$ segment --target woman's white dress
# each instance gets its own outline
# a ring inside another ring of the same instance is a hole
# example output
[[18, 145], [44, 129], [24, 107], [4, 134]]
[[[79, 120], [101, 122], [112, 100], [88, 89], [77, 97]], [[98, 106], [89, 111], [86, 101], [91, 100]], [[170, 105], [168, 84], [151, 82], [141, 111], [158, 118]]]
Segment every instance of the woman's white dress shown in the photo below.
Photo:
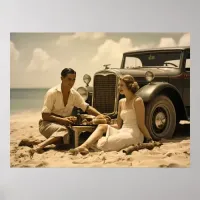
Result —
[[[99, 139], [97, 143], [97, 148], [103, 151], [118, 151], [134, 144], [142, 143], [144, 139], [144, 137], [139, 128], [137, 122], [135, 109], [134, 105], [135, 99], [133, 100], [132, 107], [131, 109], [126, 109], [125, 107], [125, 103], [126, 99], [125, 98], [120, 100], [121, 102], [122, 109], [121, 110], [120, 116], [123, 121], [123, 124], [121, 129], [117, 129], [108, 125], [108, 130], [107, 128], [106, 136]], [[135, 98], [139, 98], [141, 97], [137, 97]]]

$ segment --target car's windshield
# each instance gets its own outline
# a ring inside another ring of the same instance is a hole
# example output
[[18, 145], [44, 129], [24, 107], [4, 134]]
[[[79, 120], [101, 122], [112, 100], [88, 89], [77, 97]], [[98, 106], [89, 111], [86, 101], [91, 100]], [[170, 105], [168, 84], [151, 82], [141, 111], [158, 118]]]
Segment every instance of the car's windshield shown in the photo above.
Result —
[[126, 55], [124, 64], [120, 67], [125, 68], [132, 68], [149, 67], [166, 67], [179, 68], [181, 56], [181, 52], [154, 52], [146, 53], [142, 52], [144, 53], [137, 53], [130, 55]]

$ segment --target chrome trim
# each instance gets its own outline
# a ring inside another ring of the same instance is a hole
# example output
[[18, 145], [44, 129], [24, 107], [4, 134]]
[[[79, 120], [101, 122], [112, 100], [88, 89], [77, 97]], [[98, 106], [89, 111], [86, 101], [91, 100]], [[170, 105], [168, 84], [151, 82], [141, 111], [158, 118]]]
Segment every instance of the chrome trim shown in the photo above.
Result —
[[[76, 91], [83, 97], [85, 101], [87, 100], [89, 95], [89, 91], [88, 91], [87, 87], [85, 87], [81, 86], [77, 88]], [[86, 94], [87, 98], [86, 99], [82, 96], [78, 90], [78, 89], [82, 89], [80, 88], [85, 89]]]
[[163, 128], [166, 124], [167, 120], [164, 113], [162, 112], [160, 112], [156, 114], [155, 119], [155, 124], [158, 129], [162, 130]]
[[[119, 74], [120, 74], [118, 70], [114, 69], [110, 69], [106, 70], [102, 70], [94, 74], [93, 83], [93, 88], [95, 91], [94, 84], [95, 77], [99, 75], [103, 76], [114, 75], [116, 78], [116, 83], [118, 83], [119, 79]], [[118, 84], [115, 84], [115, 94], [114, 107], [114, 111], [111, 113], [103, 113], [106, 114], [113, 115], [117, 114], [118, 104], [119, 93], [118, 90]], [[94, 92], [93, 90], [92, 102], [92, 106], [94, 106]]]

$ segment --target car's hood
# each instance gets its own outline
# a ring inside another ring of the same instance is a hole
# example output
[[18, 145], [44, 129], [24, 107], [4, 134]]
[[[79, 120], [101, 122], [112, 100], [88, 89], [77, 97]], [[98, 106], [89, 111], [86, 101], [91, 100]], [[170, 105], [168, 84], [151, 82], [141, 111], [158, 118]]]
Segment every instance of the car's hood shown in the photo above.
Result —
[[129, 74], [135, 77], [145, 77], [145, 73], [148, 71], [150, 71], [154, 73], [155, 77], [164, 77], [175, 76], [179, 74], [180, 73], [180, 69], [178, 68], [167, 68], [159, 67], [161, 68], [155, 67], [145, 67], [140, 68], [135, 68], [127, 69], [113, 68], [102, 70], [96, 73], [100, 74], [113, 73], [113, 72], [117, 74], [118, 75], [122, 75]]
[[148, 83], [145, 77], [145, 73], [148, 71], [154, 72], [153, 73], [155, 77], [154, 81], [162, 81], [167, 82], [169, 81], [169, 77], [174, 76], [176, 76], [181, 73], [179, 68], [168, 68], [149, 67], [143, 68], [142, 68], [126, 69], [115, 68], [105, 69], [98, 72], [96, 74], [100, 75], [101, 73], [102, 75], [109, 74], [116, 74], [117, 76], [126, 75], [128, 74], [133, 76], [139, 84], [140, 87]]
[[174, 76], [180, 73], [180, 69], [176, 68], [165, 68], [161, 67], [163, 68], [148, 67], [147, 69], [147, 67], [145, 68], [128, 69], [109, 69], [111, 70], [115, 70], [113, 71], [117, 70], [120, 74], [124, 75], [126, 74], [130, 74], [134, 76], [135, 77], [145, 77], [145, 73], [148, 71], [154, 72], [152, 73], [156, 76], [154, 77], [165, 77]]

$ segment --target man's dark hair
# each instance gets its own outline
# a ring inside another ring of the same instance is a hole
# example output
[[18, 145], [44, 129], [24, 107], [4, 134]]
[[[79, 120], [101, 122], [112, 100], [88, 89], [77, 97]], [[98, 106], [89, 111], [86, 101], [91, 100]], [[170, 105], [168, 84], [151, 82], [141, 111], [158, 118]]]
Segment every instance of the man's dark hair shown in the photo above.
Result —
[[64, 68], [61, 73], [61, 75], [64, 79], [68, 74], [76, 74], [76, 71], [72, 70], [74, 69], [68, 68]]

